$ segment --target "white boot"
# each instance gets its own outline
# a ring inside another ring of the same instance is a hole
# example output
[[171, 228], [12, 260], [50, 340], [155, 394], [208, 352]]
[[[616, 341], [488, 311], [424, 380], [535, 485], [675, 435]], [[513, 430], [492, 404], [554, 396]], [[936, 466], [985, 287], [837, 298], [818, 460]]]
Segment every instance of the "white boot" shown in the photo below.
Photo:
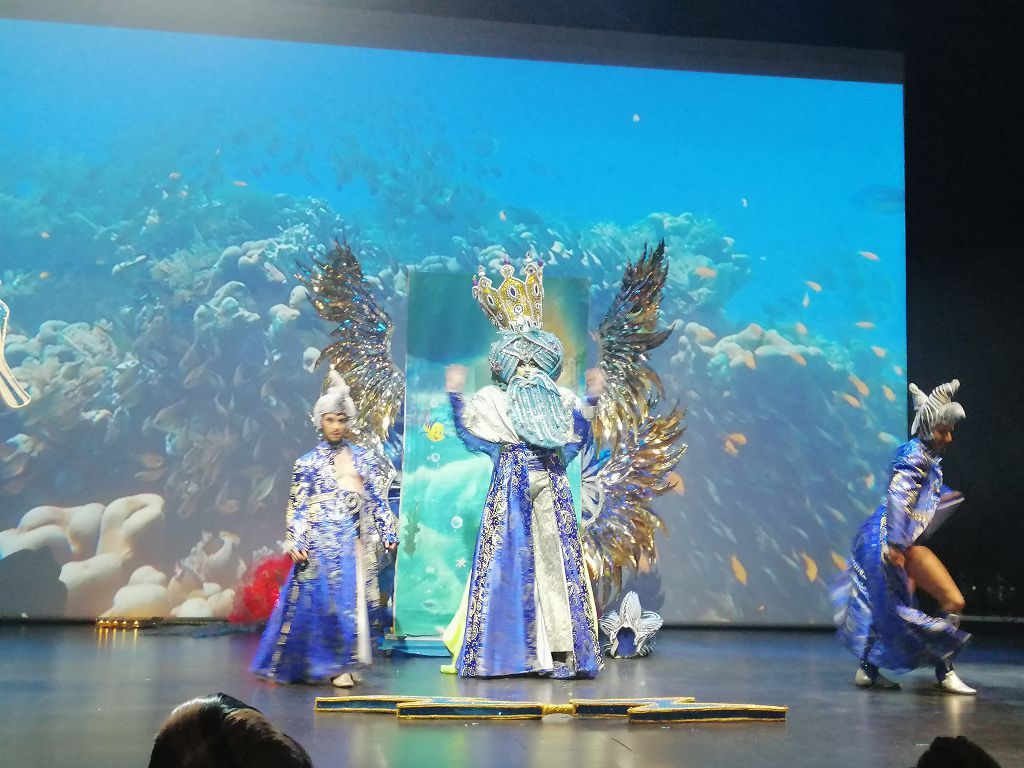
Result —
[[977, 690], [970, 687], [961, 680], [955, 670], [949, 669], [941, 680], [936, 684], [940, 689], [949, 693], [969, 696], [977, 694]]
[[332, 680], [332, 685], [339, 688], [351, 688], [355, 685], [355, 681], [351, 673], [346, 672], [338, 676]]
[[901, 684], [887, 678], [876, 669], [873, 676], [868, 674], [863, 667], [858, 667], [854, 681], [858, 687], [867, 688], [876, 688], [884, 690], [901, 690]]

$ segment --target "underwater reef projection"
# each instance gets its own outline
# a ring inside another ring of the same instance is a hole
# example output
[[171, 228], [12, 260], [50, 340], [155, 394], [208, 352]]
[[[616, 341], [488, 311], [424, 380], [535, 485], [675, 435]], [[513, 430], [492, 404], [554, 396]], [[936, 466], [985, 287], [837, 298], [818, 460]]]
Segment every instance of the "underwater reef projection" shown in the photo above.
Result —
[[[409, 276], [429, 272], [466, 279], [465, 306], [473, 273], [531, 253], [559, 277], [590, 285], [588, 327], [596, 328], [618, 289], [626, 261], [663, 239], [671, 262], [660, 316], [676, 330], [650, 361], [665, 386], [664, 406], [685, 408], [687, 452], [672, 475], [673, 489], [653, 503], [667, 530], [657, 534], [658, 558], [623, 576], [623, 586], [670, 623], [828, 624], [827, 590], [858, 523], [877, 503], [889, 454], [907, 432], [903, 205], [878, 205], [878, 197], [903, 200], [902, 90], [900, 86], [467, 57], [0, 20], [0, 78], [5, 84], [5, 129], [0, 135], [0, 298], [6, 306], [5, 379], [25, 388], [16, 409], [0, 403], [0, 614], [37, 617], [156, 616], [226, 618], [239, 585], [280, 548], [291, 464], [317, 439], [307, 416], [325, 373], [314, 365], [331, 336], [294, 275], [296, 262], [327, 256], [338, 238], [352, 247], [381, 305], [395, 322], [392, 359], [406, 360]], [[404, 425], [430, 441], [432, 422]], [[426, 538], [407, 536], [402, 548], [430, 546]], [[453, 342], [434, 328], [439, 348]], [[40, 599], [25, 600], [26, 582]]]

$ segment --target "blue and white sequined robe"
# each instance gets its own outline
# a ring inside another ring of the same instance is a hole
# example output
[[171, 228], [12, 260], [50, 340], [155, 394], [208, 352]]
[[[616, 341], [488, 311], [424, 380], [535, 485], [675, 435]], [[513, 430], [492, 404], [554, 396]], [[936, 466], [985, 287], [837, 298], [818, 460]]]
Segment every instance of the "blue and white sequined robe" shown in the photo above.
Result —
[[263, 635], [251, 669], [258, 674], [280, 682], [317, 682], [332, 678], [354, 665], [370, 663], [371, 639], [380, 634], [383, 613], [377, 581], [377, 566], [385, 545], [397, 542], [395, 519], [386, 500], [386, 482], [390, 477], [381, 471], [370, 451], [349, 443], [356, 469], [365, 487], [362, 495], [339, 489], [333, 467], [335, 449], [323, 441], [296, 462], [286, 516], [288, 544], [308, 553], [308, 562], [304, 568], [293, 565]]
[[948, 660], [964, 646], [970, 636], [942, 618], [928, 615], [919, 610], [910, 589], [905, 570], [890, 563], [887, 556], [890, 546], [904, 550], [914, 544], [931, 522], [941, 495], [942, 483], [940, 459], [931, 455], [916, 437], [898, 449], [891, 464], [891, 479], [885, 501], [862, 525], [854, 541], [847, 571], [833, 590], [838, 632], [847, 647], [863, 662], [900, 673]]
[[[467, 594], [464, 625], [449, 628], [446, 637], [461, 634], [461, 644], [453, 647], [456, 671], [463, 677], [492, 677], [525, 674], [547, 674], [557, 677], [595, 677], [601, 665], [597, 618], [590, 581], [583, 558], [582, 543], [565, 468], [576, 457], [591, 430], [579, 406], [579, 400], [566, 392], [566, 402], [575, 402], [573, 409], [574, 439], [562, 449], [551, 451], [533, 448], [524, 443], [485, 438], [480, 435], [515, 437], [499, 399], [506, 393], [487, 386], [491, 401], [482, 403], [488, 414], [471, 414], [470, 422], [480, 427], [477, 435], [467, 426], [462, 395], [449, 393], [457, 432], [469, 450], [488, 454], [495, 464], [484, 508]], [[481, 407], [480, 392], [469, 407]]]

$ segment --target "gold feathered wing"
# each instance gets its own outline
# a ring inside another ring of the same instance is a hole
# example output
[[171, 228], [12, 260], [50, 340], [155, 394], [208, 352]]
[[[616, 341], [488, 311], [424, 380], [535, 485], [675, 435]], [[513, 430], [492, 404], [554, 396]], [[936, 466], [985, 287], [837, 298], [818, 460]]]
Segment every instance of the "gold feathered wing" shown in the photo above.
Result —
[[636, 265], [628, 261], [620, 288], [597, 332], [599, 365], [604, 374], [606, 388], [598, 403], [594, 424], [595, 437], [599, 445], [607, 447], [613, 445], [628, 432], [637, 430], [664, 392], [661, 380], [648, 362], [648, 353], [663, 343], [673, 333], [674, 325], [662, 330], [657, 328], [663, 291], [668, 272], [668, 262], [663, 241], [652, 251], [644, 250]]
[[655, 563], [657, 556], [655, 530], [667, 534], [666, 525], [652, 508], [652, 500], [668, 491], [673, 485], [669, 475], [688, 446], [678, 441], [685, 430], [682, 422], [686, 412], [676, 407], [664, 415], [654, 414], [659, 398], [665, 394], [662, 382], [649, 363], [648, 354], [669, 338], [675, 326], [658, 331], [661, 301], [669, 267], [663, 241], [651, 252], [646, 247], [636, 264], [628, 263], [619, 290], [598, 330], [599, 361], [607, 385], [597, 405], [594, 420], [594, 440], [584, 453], [583, 526], [585, 553], [601, 603], [621, 587], [622, 568], [636, 569], [643, 563]]
[[312, 265], [297, 264], [296, 278], [306, 287], [310, 301], [322, 318], [337, 325], [330, 335], [336, 340], [322, 349], [316, 366], [329, 359], [331, 367], [342, 375], [350, 387], [357, 412], [357, 430], [371, 433], [382, 443], [387, 441], [389, 432], [399, 413], [405, 394], [405, 384], [402, 372], [394, 363], [391, 356], [391, 343], [394, 325], [389, 315], [379, 304], [363, 274], [357, 258], [347, 244], [337, 244], [328, 261], [313, 259]]

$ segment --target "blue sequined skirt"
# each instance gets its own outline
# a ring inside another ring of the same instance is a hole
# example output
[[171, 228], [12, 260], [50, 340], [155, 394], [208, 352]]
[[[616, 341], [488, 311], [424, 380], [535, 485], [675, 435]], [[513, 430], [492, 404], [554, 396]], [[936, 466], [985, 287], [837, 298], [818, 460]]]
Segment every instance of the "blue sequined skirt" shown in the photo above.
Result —
[[293, 566], [264, 632], [251, 668], [255, 673], [279, 682], [322, 682], [358, 665], [358, 635], [357, 612], [366, 608], [357, 605], [357, 568], [354, 550], [358, 543], [355, 523], [332, 521], [315, 525], [311, 533], [308, 561], [304, 568]]
[[849, 650], [863, 662], [899, 673], [948, 661], [965, 646], [971, 636], [943, 618], [927, 614], [920, 610], [910, 588], [906, 572], [888, 562], [882, 555], [885, 538], [883, 509], [881, 508], [865, 522], [854, 541], [848, 569], [832, 590], [839, 636]]

